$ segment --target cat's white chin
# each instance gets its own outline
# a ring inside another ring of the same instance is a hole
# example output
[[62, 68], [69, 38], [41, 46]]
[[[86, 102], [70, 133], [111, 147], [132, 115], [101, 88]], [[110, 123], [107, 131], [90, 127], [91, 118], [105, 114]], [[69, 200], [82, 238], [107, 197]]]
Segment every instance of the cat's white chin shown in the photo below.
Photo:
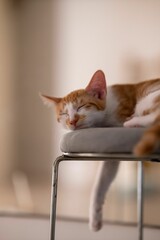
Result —
[[76, 126], [75, 129], [76, 130], [88, 128], [88, 126], [86, 125], [78, 125], [80, 126]]
[[80, 129], [78, 126], [71, 126], [67, 127], [68, 130], [72, 131]]
[[72, 131], [82, 129], [88, 128], [88, 126], [86, 125], [81, 125], [83, 124], [75, 126], [70, 126], [69, 129], [70, 130]]
[[65, 127], [69, 130], [73, 131], [77, 128], [75, 126], [74, 126]]

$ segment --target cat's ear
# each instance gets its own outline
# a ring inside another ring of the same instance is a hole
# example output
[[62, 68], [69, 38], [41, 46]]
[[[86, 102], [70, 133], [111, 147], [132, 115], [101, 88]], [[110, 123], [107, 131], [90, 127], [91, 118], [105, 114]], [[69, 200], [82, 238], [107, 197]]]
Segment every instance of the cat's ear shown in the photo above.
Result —
[[50, 106], [54, 104], [57, 105], [59, 102], [60, 104], [61, 98], [52, 97], [50, 96], [44, 95], [40, 93], [39, 94], [39, 95], [45, 105]]
[[105, 99], [107, 91], [105, 76], [103, 72], [104, 71], [99, 70], [95, 72], [90, 81], [88, 85], [85, 90], [90, 94], [95, 97], [99, 99]]

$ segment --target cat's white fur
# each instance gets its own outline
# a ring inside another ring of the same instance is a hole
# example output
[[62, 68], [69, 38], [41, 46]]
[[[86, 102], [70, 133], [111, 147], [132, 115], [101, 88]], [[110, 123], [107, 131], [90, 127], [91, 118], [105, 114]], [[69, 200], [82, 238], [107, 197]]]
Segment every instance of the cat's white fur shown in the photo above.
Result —
[[146, 96], [140, 100], [137, 104], [135, 108], [135, 115], [140, 116], [144, 113], [142, 112], [146, 110], [146, 108], [151, 108], [153, 107], [154, 101], [156, 97], [160, 96], [160, 90], [154, 90], [154, 93], [153, 91], [151, 92]]
[[151, 114], [145, 115], [143, 115], [143, 112], [147, 109], [149, 109], [153, 107], [154, 105], [154, 101], [156, 97], [160, 96], [160, 90], [158, 90], [154, 89], [154, 93], [153, 91], [149, 93], [148, 94], [148, 95], [141, 99], [137, 104], [135, 108], [135, 110], [134, 114], [131, 119], [125, 122], [124, 125], [126, 127], [133, 127], [138, 126], [145, 127], [151, 125], [159, 114], [160, 114], [160, 109], [150, 113]]
[[119, 161], [104, 161], [100, 163], [99, 167], [95, 181], [92, 191], [90, 200], [89, 215], [89, 226], [92, 231], [98, 231], [102, 226], [102, 209], [104, 202], [106, 193], [108, 190], [115, 177], [118, 170], [119, 165]]

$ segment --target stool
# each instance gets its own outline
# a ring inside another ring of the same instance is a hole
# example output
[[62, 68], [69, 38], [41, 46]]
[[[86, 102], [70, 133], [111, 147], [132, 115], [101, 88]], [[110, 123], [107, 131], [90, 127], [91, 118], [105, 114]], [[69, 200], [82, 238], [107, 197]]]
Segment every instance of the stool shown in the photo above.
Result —
[[60, 145], [61, 150], [63, 153], [63, 155], [57, 158], [53, 165], [52, 191], [51, 196], [51, 211], [50, 218], [51, 225], [50, 240], [55, 240], [55, 232], [56, 210], [57, 193], [58, 183], [58, 169], [60, 161], [95, 161], [93, 160], [100, 161], [133, 161], [131, 160], [138, 161], [137, 188], [137, 220], [138, 240], [143, 240], [143, 161], [160, 161], [160, 150], [156, 150], [153, 154], [144, 158], [139, 158], [135, 157], [132, 153], [133, 148], [142, 136], [145, 129], [143, 128], [125, 128], [93, 128], [78, 130], [65, 134], [62, 139]]

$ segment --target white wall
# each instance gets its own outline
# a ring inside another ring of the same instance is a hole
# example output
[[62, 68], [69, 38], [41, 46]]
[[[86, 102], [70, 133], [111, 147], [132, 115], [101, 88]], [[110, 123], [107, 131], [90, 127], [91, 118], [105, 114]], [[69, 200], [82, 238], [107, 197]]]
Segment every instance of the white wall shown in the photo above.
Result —
[[[160, 76], [160, 0], [115, 0], [111, 1], [107, 0], [33, 0], [12, 1], [0, 0], [0, 77], [1, 85], [0, 92], [1, 100], [0, 109], [1, 113], [0, 124], [0, 180], [6, 178], [13, 173], [13, 169], [17, 168], [33, 176], [37, 175], [39, 181], [43, 177], [50, 180], [51, 164], [55, 157], [60, 154], [59, 145], [60, 136], [63, 132], [61, 128], [56, 121], [51, 110], [44, 107], [38, 95], [39, 91], [52, 95], [58, 96], [62, 96], [75, 89], [82, 88], [86, 86], [92, 75], [98, 69], [102, 69], [106, 74], [108, 84], [127, 82], [135, 82]], [[13, 11], [13, 2], [18, 3]]]
[[[160, 76], [160, 0], [143, 0], [139, 1], [117, 0], [85, 0], [81, 1], [77, 0], [38, 0], [34, 1], [30, 0], [17, 1], [17, 24], [15, 21], [11, 7], [11, 1], [0, 0], [1, 12], [0, 17], [1, 31], [5, 28], [5, 34], [0, 34], [0, 45], [1, 51], [0, 66], [1, 68], [0, 75], [2, 83], [1, 94], [1, 112], [2, 116], [0, 121], [1, 131], [1, 142], [3, 142], [3, 151], [0, 152], [0, 162], [3, 158], [4, 167], [0, 176], [12, 165], [14, 156], [16, 155], [17, 163], [17, 167], [27, 171], [35, 173], [35, 171], [50, 172], [51, 162], [60, 153], [59, 146], [60, 135], [63, 133], [55, 118], [53, 119], [52, 111], [45, 108], [42, 104], [38, 96], [38, 91], [57, 96], [62, 96], [75, 89], [85, 87], [94, 72], [98, 69], [104, 70], [107, 78], [108, 84], [119, 82], [135, 82]], [[18, 52], [16, 48], [13, 31], [16, 23], [18, 29], [17, 36]], [[19, 59], [18, 64], [15, 63], [15, 50]]]
[[18, 28], [18, 64], [17, 93], [18, 117], [18, 124], [17, 128], [18, 144], [17, 155], [18, 163], [18, 168], [33, 177], [36, 176], [40, 179], [50, 179], [51, 167], [53, 158], [52, 153], [52, 136], [51, 138], [53, 127], [52, 120], [52, 112], [45, 108], [39, 96], [39, 92], [43, 92], [46, 93], [50, 91], [53, 79], [53, 74], [52, 74], [54, 65], [53, 58], [53, 48], [54, 44], [53, 35], [54, 24], [52, 20], [53, 16], [53, 0], [38, 0], [34, 1], [30, 0], [22, 0], [18, 6], [17, 10]]
[[[160, 0], [136, 0], [132, 1], [126, 0], [91, 0], [82, 1], [76, 0], [58, 0], [54, 2], [54, 20], [56, 29], [55, 42], [55, 46], [57, 50], [56, 61], [56, 66], [54, 69], [54, 87], [51, 94], [62, 96], [66, 94], [72, 90], [85, 87], [94, 72], [98, 69], [103, 69], [106, 75], [108, 84], [127, 82], [135, 82], [160, 76]], [[57, 154], [58, 142], [55, 146], [55, 153]], [[60, 130], [57, 130], [57, 134], [60, 135]]]
[[27, 0], [16, 1], [8, 0], [0, 0], [0, 83], [1, 81], [0, 94], [1, 98], [0, 109], [1, 114], [0, 121], [0, 183], [4, 180], [11, 180], [13, 176], [14, 170], [21, 170], [32, 176], [38, 175], [38, 178], [49, 177], [48, 173], [51, 173], [51, 168], [53, 152], [51, 145], [52, 137], [52, 112], [49, 112], [43, 105], [39, 97], [39, 91], [48, 92], [52, 86], [53, 74], [53, 38], [53, 0], [35, 0], [37, 1]]
[[0, 159], [0, 182], [1, 184], [8, 179], [9, 175], [11, 172], [16, 160], [15, 157], [15, 148], [16, 144], [15, 137], [15, 122], [16, 118], [15, 95], [15, 86], [14, 88], [15, 80], [15, 50], [16, 46], [15, 41], [15, 20], [14, 15], [13, 6], [9, 0], [1, 0], [0, 3], [0, 100]]
[[[136, 82], [148, 79], [160, 77], [160, 0], [111, 0], [58, 0], [54, 2], [54, 14], [53, 12], [55, 27], [54, 44], [56, 51], [56, 63], [54, 66], [54, 73], [53, 88], [49, 93], [58, 96], [63, 96], [71, 91], [75, 89], [82, 88], [86, 86], [92, 75], [97, 69], [101, 69], [105, 72], [108, 84]], [[135, 186], [136, 169], [134, 163], [132, 165], [125, 163], [127, 167], [121, 166], [118, 176], [113, 189], [127, 189], [128, 187], [133, 190]], [[132, 206], [133, 213], [126, 207], [131, 206], [131, 202], [125, 202], [123, 206], [119, 209], [117, 204], [113, 200], [113, 212], [110, 205], [104, 211], [104, 217], [118, 219], [118, 208], [120, 211], [119, 219], [128, 220], [136, 220], [136, 212]], [[64, 179], [64, 187], [60, 190], [65, 196], [59, 199], [65, 199], [65, 203], [67, 203], [65, 191], [67, 184], [65, 180], [64, 174], [66, 174], [68, 181], [73, 182], [70, 185], [72, 193], [77, 178], [69, 168], [69, 172], [67, 176], [67, 170], [62, 172]], [[63, 132], [57, 122], [54, 132], [54, 156], [60, 155], [59, 144], [59, 140]], [[88, 179], [87, 171], [83, 171], [78, 174], [84, 178], [86, 190], [90, 182], [94, 179]], [[78, 198], [81, 203], [85, 201], [86, 194], [79, 189], [74, 193], [74, 197], [79, 195], [84, 196]], [[66, 209], [69, 211], [69, 207], [59, 203], [62, 208], [63, 213], [58, 208], [58, 213], [64, 214]], [[80, 214], [84, 214], [86, 203], [80, 208]], [[150, 221], [151, 217], [146, 217], [145, 221]], [[110, 216], [109, 209], [112, 211]], [[78, 170], [80, 168], [76, 163]], [[90, 171], [90, 167], [86, 168]], [[69, 167], [69, 162], [67, 165]]]

